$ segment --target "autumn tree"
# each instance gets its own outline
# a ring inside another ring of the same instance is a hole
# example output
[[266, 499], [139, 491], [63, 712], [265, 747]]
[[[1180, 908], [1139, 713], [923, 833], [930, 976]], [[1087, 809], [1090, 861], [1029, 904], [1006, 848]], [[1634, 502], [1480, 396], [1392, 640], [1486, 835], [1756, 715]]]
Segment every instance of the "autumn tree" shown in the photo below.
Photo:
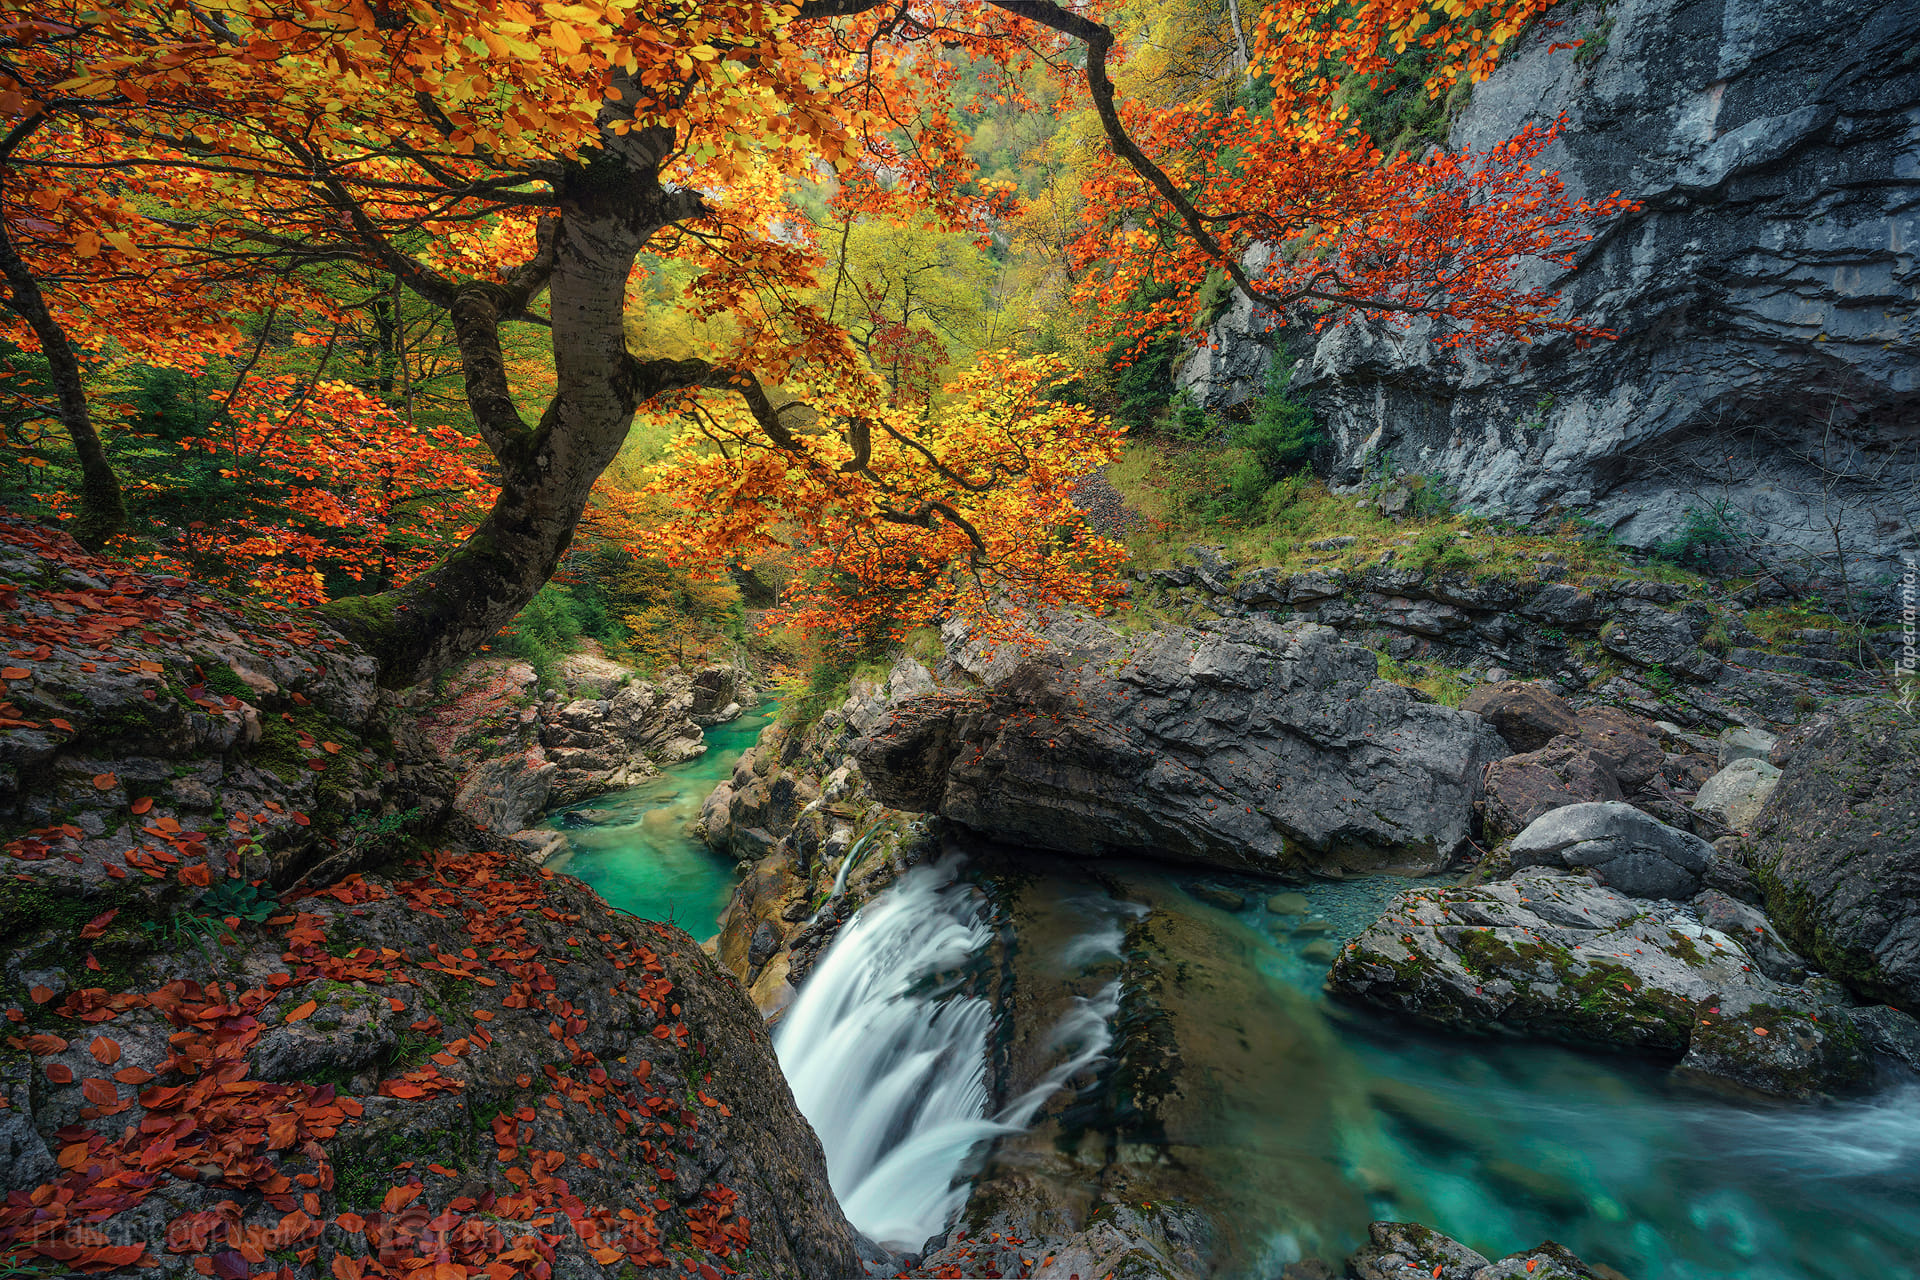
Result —
[[[339, 263], [382, 276], [447, 317], [475, 430], [487, 449], [498, 496], [469, 537], [392, 590], [326, 606], [380, 661], [383, 682], [404, 686], [454, 662], [491, 636], [552, 575], [598, 478], [642, 406], [710, 430], [709, 452], [684, 459], [696, 483], [721, 466], [739, 511], [708, 507], [714, 529], [778, 511], [809, 543], [849, 548], [828, 570], [851, 579], [850, 600], [895, 590], [958, 604], [956, 582], [984, 591], [1025, 585], [1035, 601], [1097, 598], [1099, 550], [1070, 528], [1049, 483], [1098, 458], [1096, 432], [1016, 404], [1002, 420], [987, 396], [932, 433], [899, 421], [845, 329], [818, 301], [822, 246], [790, 216], [790, 184], [832, 172], [869, 213], [974, 234], [1011, 210], [1011, 192], [976, 181], [953, 98], [958, 58], [989, 67], [1051, 66], [1093, 110], [1112, 160], [1094, 176], [1088, 203], [1104, 215], [1076, 244], [1086, 292], [1121, 297], [1148, 276], [1193, 288], [1211, 266], [1260, 299], [1355, 307], [1383, 316], [1441, 314], [1472, 342], [1579, 328], [1544, 296], [1513, 290], [1508, 272], [1524, 257], [1570, 253], [1591, 215], [1528, 165], [1545, 138], [1532, 133], [1492, 156], [1385, 161], [1326, 93], [1333, 75], [1366, 74], [1410, 42], [1436, 51], [1435, 85], [1480, 74], [1546, 0], [1469, 7], [1463, 0], [1291, 0], [1251, 23], [1250, 68], [1276, 87], [1270, 112], [1205, 103], [1136, 110], [1113, 87], [1115, 40], [1100, 11], [1037, 0], [719, 0], [697, 6], [447, 0], [401, 7], [355, 0], [125, 0], [110, 7], [3, 0], [0, 45], [0, 261], [10, 324], [0, 337], [44, 358], [81, 473], [79, 532], [96, 541], [115, 531], [122, 502], [86, 396], [88, 354], [114, 346], [181, 363], [237, 341], [234, 315]], [[707, 324], [704, 350], [670, 354], [631, 349], [626, 319], [637, 262], [683, 264], [678, 305]], [[554, 391], [534, 406], [510, 375], [504, 331], [537, 327], [551, 345]], [[1254, 277], [1239, 262], [1254, 238], [1296, 245], [1281, 267]], [[1065, 457], [1042, 437], [1058, 428], [1093, 451]], [[1013, 438], [1014, 466], [988, 458]]]

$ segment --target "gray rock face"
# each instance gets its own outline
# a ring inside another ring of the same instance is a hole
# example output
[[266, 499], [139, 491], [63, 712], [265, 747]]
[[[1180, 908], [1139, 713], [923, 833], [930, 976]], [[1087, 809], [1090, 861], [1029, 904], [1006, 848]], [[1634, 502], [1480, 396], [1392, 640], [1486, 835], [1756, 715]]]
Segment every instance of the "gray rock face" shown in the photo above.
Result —
[[1792, 757], [1756, 823], [1744, 855], [1765, 892], [1769, 914], [1800, 953], [1862, 994], [1905, 1008], [1920, 1007], [1920, 724], [1891, 703], [1876, 711], [1817, 725]]
[[1671, 828], [1625, 803], [1608, 802], [1576, 804], [1555, 810], [1533, 821], [1508, 847], [1516, 867], [1545, 866], [1591, 869], [1601, 883], [1631, 897], [1685, 900], [1699, 891], [1702, 877], [1715, 857], [1714, 849], [1699, 837]]
[[1401, 1280], [1410, 1275], [1436, 1276], [1443, 1280], [1473, 1280], [1492, 1263], [1487, 1258], [1430, 1228], [1414, 1223], [1376, 1222], [1369, 1224], [1369, 1243], [1349, 1258], [1350, 1271], [1361, 1280]]
[[1475, 715], [1418, 701], [1405, 689], [1376, 679], [1374, 656], [1316, 624], [1252, 618], [1131, 638], [1077, 628], [1074, 648], [1055, 647], [1020, 664], [976, 696], [941, 695], [903, 703], [854, 749], [873, 795], [891, 807], [936, 812], [1000, 840], [1077, 854], [1136, 853], [1270, 874], [1391, 867], [1428, 871], [1444, 866], [1465, 839], [1484, 766], [1507, 752], [1497, 734]]
[[1782, 1096], [1806, 1098], [1862, 1088], [1873, 1075], [1865, 1041], [1844, 1007], [1813, 988], [1788, 986], [1765, 976], [1737, 939], [1579, 877], [1535, 867], [1508, 881], [1470, 888], [1416, 890], [1401, 894], [1384, 916], [1339, 954], [1328, 979], [1337, 994], [1452, 1031], [1520, 1033], [1588, 1045], [1630, 1049], [1668, 1057], [1689, 1077]]
[[[1368, 454], [1389, 450], [1398, 466], [1446, 476], [1474, 509], [1530, 516], [1556, 505], [1587, 510], [1631, 546], [1672, 538], [1694, 511], [1725, 500], [1765, 559], [1819, 579], [1870, 582], [1913, 546], [1920, 465], [1920, 330], [1911, 319], [1920, 187], [1920, 64], [1905, 56], [1920, 34], [1920, 9], [1911, 4], [1817, 0], [1621, 0], [1608, 9], [1604, 52], [1580, 60], [1547, 47], [1568, 32], [1543, 25], [1522, 40], [1474, 95], [1453, 129], [1453, 145], [1482, 149], [1566, 111], [1571, 125], [1539, 165], [1560, 172], [1575, 196], [1600, 197], [1617, 190], [1646, 206], [1607, 225], [1570, 271], [1541, 264], [1523, 280], [1560, 291], [1570, 311], [1621, 335], [1580, 350], [1559, 339], [1497, 354], [1499, 362], [1448, 362], [1425, 329], [1397, 333], [1352, 318], [1315, 337], [1300, 330], [1295, 379], [1327, 427], [1335, 479], [1357, 484]], [[1220, 348], [1197, 356], [1182, 377], [1209, 401], [1243, 400], [1260, 386], [1255, 370], [1275, 344], [1263, 317], [1237, 307], [1212, 334]]]

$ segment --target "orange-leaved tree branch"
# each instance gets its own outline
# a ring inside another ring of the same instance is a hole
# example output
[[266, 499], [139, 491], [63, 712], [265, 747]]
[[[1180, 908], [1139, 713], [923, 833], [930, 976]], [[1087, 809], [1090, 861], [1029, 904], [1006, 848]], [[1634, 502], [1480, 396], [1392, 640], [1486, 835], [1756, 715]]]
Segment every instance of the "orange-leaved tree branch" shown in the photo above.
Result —
[[[1117, 289], [1144, 271], [1195, 279], [1217, 264], [1242, 288], [1349, 304], [1453, 311], [1469, 325], [1521, 335], [1558, 323], [1539, 298], [1514, 298], [1501, 264], [1560, 246], [1537, 219], [1487, 216], [1487, 189], [1431, 168], [1411, 223], [1392, 208], [1378, 155], [1355, 140], [1312, 87], [1328, 59], [1367, 69], [1403, 40], [1433, 41], [1447, 73], [1477, 75], [1543, 0], [1518, 0], [1475, 18], [1463, 0], [1316, 1], [1271, 5], [1255, 32], [1253, 61], [1282, 91], [1270, 119], [1247, 134], [1262, 166], [1292, 166], [1270, 189], [1206, 165], [1242, 118], [1199, 112], [1184, 143], [1178, 116], [1127, 111], [1106, 72], [1114, 39], [1097, 10], [1018, 0], [718, 0], [695, 7], [445, 0], [406, 8], [308, 0], [295, 12], [267, 0], [125, 0], [113, 6], [0, 0], [0, 137], [21, 139], [0, 168], [0, 208], [22, 269], [5, 277], [16, 317], [38, 287], [48, 316], [82, 352], [115, 346], [185, 363], [237, 340], [236, 320], [293, 288], [322, 314], [331, 306], [315, 264], [355, 262], [449, 315], [472, 415], [498, 488], [485, 518], [441, 559], [392, 589], [323, 606], [375, 656], [387, 685], [415, 683], [473, 651], [524, 605], [559, 565], [593, 488], [644, 405], [705, 418], [713, 459], [751, 459], [765, 483], [726, 478], [757, 531], [776, 510], [822, 537], [818, 579], [853, 611], [886, 596], [959, 609], [989, 586], [1041, 602], [1102, 598], [1090, 569], [1108, 554], [1072, 522], [1062, 482], [1103, 446], [1089, 426], [1044, 413], [976, 407], [932, 428], [899, 420], [847, 332], [809, 299], [824, 254], [793, 226], [788, 185], [833, 170], [867, 216], [898, 214], [978, 234], [1006, 204], [1006, 193], [977, 182], [963, 145], [949, 49], [989, 67], [1036, 55], [1067, 72], [1074, 43], [1086, 48], [1084, 81], [1119, 163], [1098, 181], [1121, 219], [1095, 233], [1111, 261], [1087, 276]], [[630, 281], [644, 255], [692, 268], [679, 302], [716, 336], [694, 355], [629, 349]], [[1310, 278], [1251, 280], [1238, 265], [1245, 243], [1298, 225], [1316, 228]], [[511, 374], [502, 334], [515, 324], [542, 328], [552, 349], [553, 391], [536, 410]], [[28, 322], [0, 336], [42, 350], [50, 329]], [[1057, 431], [1083, 452], [1051, 455], [1037, 432]], [[995, 438], [1017, 449], [1013, 464], [979, 452]], [[1553, 194], [1517, 187], [1503, 207]], [[1479, 265], [1460, 251], [1485, 239]]]

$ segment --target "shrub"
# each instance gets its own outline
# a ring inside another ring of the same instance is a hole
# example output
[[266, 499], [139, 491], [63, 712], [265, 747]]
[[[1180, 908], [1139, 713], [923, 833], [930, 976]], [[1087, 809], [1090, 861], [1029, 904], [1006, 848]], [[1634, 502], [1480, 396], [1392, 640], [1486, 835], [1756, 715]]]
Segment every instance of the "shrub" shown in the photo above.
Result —
[[1689, 507], [1684, 514], [1682, 525], [1674, 537], [1656, 545], [1653, 552], [1658, 558], [1678, 563], [1692, 559], [1705, 560], [1713, 548], [1729, 546], [1744, 536], [1745, 520], [1725, 498], [1713, 501], [1707, 508]]
[[1250, 452], [1269, 479], [1278, 479], [1306, 460], [1312, 449], [1326, 438], [1315, 422], [1310, 409], [1290, 395], [1291, 364], [1283, 350], [1277, 353], [1268, 367], [1264, 394], [1256, 405], [1251, 419], [1234, 430], [1231, 437], [1233, 443]]

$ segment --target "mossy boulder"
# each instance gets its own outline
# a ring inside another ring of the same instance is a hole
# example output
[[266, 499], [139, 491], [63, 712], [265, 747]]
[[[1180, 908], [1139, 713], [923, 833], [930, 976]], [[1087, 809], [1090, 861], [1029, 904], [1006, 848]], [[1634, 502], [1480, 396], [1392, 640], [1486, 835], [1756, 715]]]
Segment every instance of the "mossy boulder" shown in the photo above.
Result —
[[[1340, 952], [1328, 979], [1335, 994], [1450, 1031], [1534, 1036], [1580, 1045], [1639, 1051], [1680, 1063], [1688, 1077], [1785, 1097], [1805, 1098], [1851, 1092], [1870, 1083], [1873, 1062], [1846, 1009], [1816, 990], [1777, 983], [1763, 973], [1739, 940], [1702, 925], [1669, 906], [1633, 899], [1579, 877], [1533, 867], [1511, 880], [1468, 888], [1423, 889], [1401, 894], [1383, 917]], [[1765, 1026], [1765, 1032], [1736, 1037], [1727, 1028]]]
[[1862, 995], [1903, 1007], [1920, 1007], [1920, 720], [1891, 704], [1825, 722], [1804, 736], [1790, 758], [1742, 851], [1765, 893], [1769, 913], [1794, 948]]

